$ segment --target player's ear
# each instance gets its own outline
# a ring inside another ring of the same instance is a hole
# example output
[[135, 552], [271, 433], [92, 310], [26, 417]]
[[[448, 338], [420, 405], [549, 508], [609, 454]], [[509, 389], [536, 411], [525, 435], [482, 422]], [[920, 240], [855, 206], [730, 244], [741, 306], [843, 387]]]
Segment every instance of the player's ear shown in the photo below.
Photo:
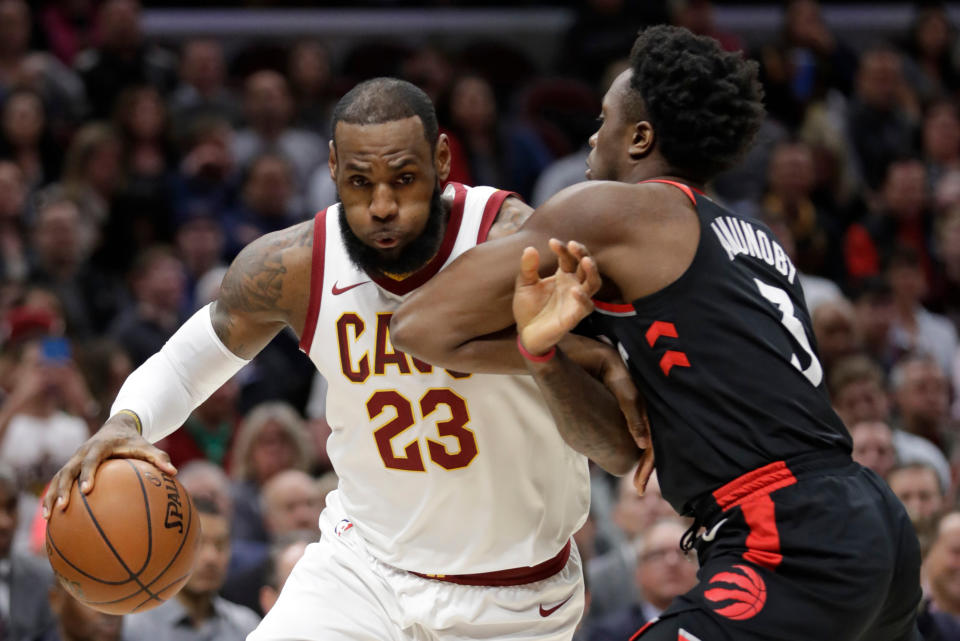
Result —
[[336, 183], [336, 177], [337, 161], [335, 145], [333, 138], [329, 142], [329, 151], [328, 164], [330, 172], [331, 178]]
[[630, 133], [631, 137], [628, 150], [629, 155], [633, 158], [641, 158], [647, 155], [653, 150], [655, 143], [655, 133], [650, 121], [642, 120], [635, 124]]
[[442, 183], [446, 181], [450, 173], [451, 165], [451, 153], [448, 138], [446, 134], [440, 134], [437, 141], [434, 156], [434, 161], [438, 179]]

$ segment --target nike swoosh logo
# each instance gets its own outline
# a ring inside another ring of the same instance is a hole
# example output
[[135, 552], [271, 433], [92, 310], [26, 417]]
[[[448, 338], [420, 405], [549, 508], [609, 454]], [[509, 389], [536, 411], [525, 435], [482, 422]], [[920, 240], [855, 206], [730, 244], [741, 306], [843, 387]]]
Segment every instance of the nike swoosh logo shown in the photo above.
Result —
[[726, 521], [728, 519], [724, 518], [718, 522], [707, 532], [702, 535], [701, 539], [706, 542], [710, 542], [714, 540], [719, 529]]
[[354, 288], [370, 282], [369, 280], [368, 280], [341, 288], [338, 287], [336, 281], [332, 288], [332, 295], [339, 295], [348, 291]]
[[573, 597], [571, 596], [561, 602], [555, 606], [551, 608], [546, 608], [541, 604], [539, 608], [539, 613], [541, 617], [548, 617], [564, 605], [568, 601]]

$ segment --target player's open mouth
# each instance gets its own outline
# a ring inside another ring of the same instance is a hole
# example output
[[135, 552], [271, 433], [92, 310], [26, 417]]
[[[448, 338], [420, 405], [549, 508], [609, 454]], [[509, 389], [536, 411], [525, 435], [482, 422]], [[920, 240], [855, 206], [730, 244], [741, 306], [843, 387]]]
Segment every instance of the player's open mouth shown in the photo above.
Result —
[[377, 247], [386, 249], [387, 248], [391, 248], [396, 246], [398, 242], [398, 239], [394, 237], [381, 237], [379, 238], [375, 238], [374, 241]]

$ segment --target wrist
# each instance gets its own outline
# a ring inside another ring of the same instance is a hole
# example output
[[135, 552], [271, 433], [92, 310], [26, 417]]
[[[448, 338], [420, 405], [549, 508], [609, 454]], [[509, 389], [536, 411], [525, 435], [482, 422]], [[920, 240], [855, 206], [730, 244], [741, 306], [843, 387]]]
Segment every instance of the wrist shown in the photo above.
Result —
[[540, 353], [531, 352], [524, 345], [520, 335], [518, 333], [517, 340], [517, 344], [518, 350], [525, 360], [537, 363], [543, 363], [552, 359], [556, 353], [556, 346], [551, 346], [547, 351]]
[[143, 427], [142, 422], [138, 414], [132, 410], [124, 409], [116, 411], [108, 421], [134, 431], [139, 435], [143, 436]]

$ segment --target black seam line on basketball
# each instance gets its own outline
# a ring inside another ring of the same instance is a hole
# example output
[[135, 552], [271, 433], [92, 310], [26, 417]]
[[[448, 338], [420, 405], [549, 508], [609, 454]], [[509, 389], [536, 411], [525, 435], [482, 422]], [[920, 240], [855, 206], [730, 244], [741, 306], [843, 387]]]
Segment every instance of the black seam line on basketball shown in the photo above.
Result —
[[[181, 576], [162, 587], [157, 590], [158, 594], [162, 594], [164, 590], [165, 590], [175, 585], [179, 582], [189, 577], [192, 571]], [[146, 599], [136, 606], [130, 612], [131, 614], [136, 612], [142, 607], [148, 603], [152, 599]]]
[[143, 503], [146, 514], [146, 529], [148, 540], [148, 545], [145, 560], [140, 569], [135, 573], [138, 578], [149, 564], [152, 556], [152, 528], [150, 504], [145, 485], [139, 470], [129, 459], [123, 459], [133, 470], [136, 476], [140, 486], [143, 499]]
[[[166, 566], [157, 573], [156, 577], [146, 584], [146, 588], [152, 587], [175, 562], [183, 548], [188, 537], [192, 524], [192, 517], [193, 511], [192, 502], [190, 502], [190, 511], [185, 532], [176, 551]], [[91, 605], [107, 605], [117, 603], [134, 597], [144, 591], [144, 589], [139, 589], [123, 597], [114, 600], [101, 602], [86, 602]], [[155, 591], [159, 593], [170, 586], [169, 585]], [[117, 583], [126, 583], [127, 581]]]
[[133, 573], [116, 550], [105, 533], [95, 517], [84, 493], [80, 492], [80, 496], [91, 520], [108, 548], [124, 570], [128, 573], [129, 577], [128, 581], [132, 580], [140, 586], [145, 592], [158, 601], [162, 601], [158, 596], [149, 591], [137, 575]]
[[49, 526], [47, 529], [47, 536], [54, 549], [67, 565], [80, 574], [85, 577], [103, 584], [106, 585], [122, 585], [129, 582], [129, 578], [119, 581], [110, 581], [99, 578], [88, 573], [77, 566], [64, 555], [56, 544], [49, 532]]

